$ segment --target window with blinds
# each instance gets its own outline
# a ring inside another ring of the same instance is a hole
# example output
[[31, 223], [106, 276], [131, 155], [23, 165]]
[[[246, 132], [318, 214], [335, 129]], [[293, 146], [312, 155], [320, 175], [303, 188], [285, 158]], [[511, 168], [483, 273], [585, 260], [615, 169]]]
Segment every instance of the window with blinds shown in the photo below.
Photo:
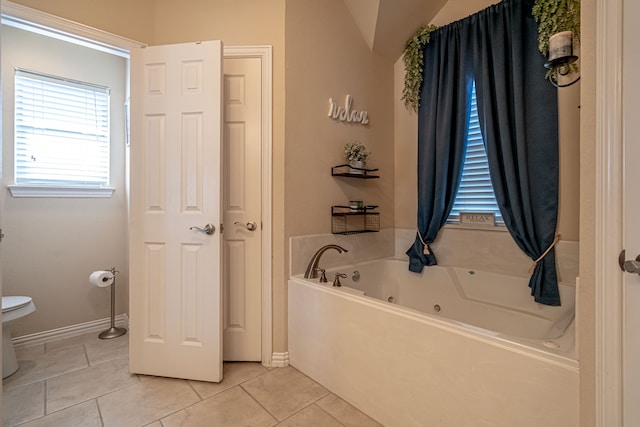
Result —
[[15, 70], [15, 185], [25, 185], [90, 188], [103, 188], [109, 185], [110, 118], [109, 113], [110, 96], [108, 88], [23, 70]]
[[495, 196], [491, 181], [487, 157], [479, 122], [475, 86], [475, 82], [472, 89], [469, 127], [466, 142], [466, 151], [461, 180], [453, 207], [448, 219], [449, 223], [460, 223], [460, 212], [489, 213], [494, 213], [497, 224], [503, 223], [501, 215]]

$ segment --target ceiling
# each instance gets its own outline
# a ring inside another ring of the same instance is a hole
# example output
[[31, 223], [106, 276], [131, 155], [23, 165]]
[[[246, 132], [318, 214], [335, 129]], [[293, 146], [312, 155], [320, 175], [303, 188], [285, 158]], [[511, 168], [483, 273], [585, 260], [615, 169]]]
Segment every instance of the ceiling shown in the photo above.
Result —
[[343, 0], [370, 49], [394, 61], [401, 56], [406, 42], [421, 26], [431, 23], [440, 26], [465, 17], [498, 2], [497, 0]]

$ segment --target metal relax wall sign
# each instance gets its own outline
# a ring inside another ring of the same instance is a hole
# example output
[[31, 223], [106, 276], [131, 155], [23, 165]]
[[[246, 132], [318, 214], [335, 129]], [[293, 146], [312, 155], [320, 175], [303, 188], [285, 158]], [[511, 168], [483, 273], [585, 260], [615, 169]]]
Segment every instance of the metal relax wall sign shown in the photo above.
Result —
[[347, 93], [344, 106], [337, 106], [333, 98], [328, 99], [330, 106], [328, 116], [333, 119], [350, 123], [359, 123], [364, 125], [368, 124], [368, 115], [367, 111], [351, 110], [352, 100], [352, 96]]

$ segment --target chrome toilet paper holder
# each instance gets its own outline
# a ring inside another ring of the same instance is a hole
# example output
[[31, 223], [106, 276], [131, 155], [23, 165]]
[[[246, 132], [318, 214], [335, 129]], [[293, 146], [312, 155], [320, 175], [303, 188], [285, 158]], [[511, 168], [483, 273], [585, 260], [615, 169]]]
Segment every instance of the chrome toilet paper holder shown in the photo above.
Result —
[[98, 335], [100, 339], [109, 339], [118, 337], [123, 335], [127, 332], [127, 328], [115, 327], [115, 293], [116, 277], [120, 272], [115, 269], [115, 266], [110, 269], [105, 269], [112, 273], [113, 277], [113, 282], [111, 285], [111, 307], [110, 328], [102, 332]]

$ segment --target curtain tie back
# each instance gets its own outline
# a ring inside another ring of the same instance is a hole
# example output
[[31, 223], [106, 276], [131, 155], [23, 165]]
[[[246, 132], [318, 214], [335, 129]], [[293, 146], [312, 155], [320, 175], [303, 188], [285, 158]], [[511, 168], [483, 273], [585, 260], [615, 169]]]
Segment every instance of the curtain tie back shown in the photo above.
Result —
[[423, 250], [423, 254], [428, 255], [432, 254], [431, 253], [428, 245], [423, 239], [419, 230], [417, 230], [417, 234], [420, 240], [424, 247]]
[[529, 274], [533, 274], [533, 272], [538, 263], [551, 251], [558, 242], [560, 238], [560, 233], [556, 234], [554, 239], [550, 246], [549, 246], [539, 258], [532, 262], [528, 272]]

